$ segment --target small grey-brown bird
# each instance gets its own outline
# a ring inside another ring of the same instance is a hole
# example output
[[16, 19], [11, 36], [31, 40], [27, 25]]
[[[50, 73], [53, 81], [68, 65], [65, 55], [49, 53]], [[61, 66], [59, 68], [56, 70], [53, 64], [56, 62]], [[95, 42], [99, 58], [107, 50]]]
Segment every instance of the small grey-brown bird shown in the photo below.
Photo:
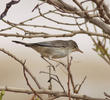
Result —
[[82, 53], [84, 52], [80, 50], [76, 42], [72, 40], [55, 40], [53, 41], [49, 41], [34, 43], [26, 43], [18, 41], [11, 41], [13, 42], [24, 45], [24, 46], [29, 47], [40, 53], [42, 57], [45, 57], [50, 59], [53, 58], [51, 59], [56, 59], [65, 57], [69, 54], [75, 51], [78, 51]]

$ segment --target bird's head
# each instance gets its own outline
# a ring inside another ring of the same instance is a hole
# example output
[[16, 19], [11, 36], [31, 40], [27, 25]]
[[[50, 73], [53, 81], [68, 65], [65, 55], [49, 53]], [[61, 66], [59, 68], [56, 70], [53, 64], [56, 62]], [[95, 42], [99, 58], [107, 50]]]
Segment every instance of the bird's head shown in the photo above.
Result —
[[69, 46], [71, 47], [73, 52], [76, 51], [81, 52], [79, 53], [83, 53], [83, 51], [79, 49], [79, 48], [76, 42], [72, 40], [69, 40]]

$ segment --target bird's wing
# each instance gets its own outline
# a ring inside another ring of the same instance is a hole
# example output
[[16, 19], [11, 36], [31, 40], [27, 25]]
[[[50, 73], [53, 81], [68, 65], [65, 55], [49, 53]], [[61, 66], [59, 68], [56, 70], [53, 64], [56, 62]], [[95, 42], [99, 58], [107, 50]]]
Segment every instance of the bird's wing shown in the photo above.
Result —
[[35, 43], [31, 43], [30, 46], [37, 46], [35, 45], [39, 46], [50, 47], [61, 47], [59, 48], [64, 47], [65, 47], [69, 44], [65, 41], [61, 40], [53, 40], [55, 41], [51, 41], [41, 42]]

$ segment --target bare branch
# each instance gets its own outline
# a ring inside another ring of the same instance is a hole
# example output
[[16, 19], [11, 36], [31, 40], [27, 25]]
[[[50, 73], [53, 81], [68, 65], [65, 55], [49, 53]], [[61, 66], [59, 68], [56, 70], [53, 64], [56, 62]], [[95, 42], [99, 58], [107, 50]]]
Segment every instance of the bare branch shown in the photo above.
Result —
[[110, 24], [110, 12], [107, 6], [104, 2], [104, 0], [91, 0], [96, 3], [98, 10], [100, 14], [100, 17], [103, 18], [105, 23]]
[[[8, 21], [3, 20], [3, 22], [4, 22], [11, 26], [16, 28], [25, 32], [25, 34], [35, 34], [37, 33], [36, 32], [29, 31], [17, 26], [16, 24], [15, 26], [15, 24]], [[38, 33], [36, 34], [47, 34], [45, 33], [41, 32], [43, 33]]]
[[45, 28], [57, 30], [68, 32], [72, 32], [72, 30], [65, 29], [63, 28], [59, 28], [50, 26], [44, 25], [37, 25], [25, 24], [14, 24], [17, 25], [24, 26], [37, 27]]
[[34, 94], [40, 98], [40, 100], [44, 100], [43, 99], [34, 89], [30, 84], [26, 75], [25, 68], [26, 70], [25, 66], [25, 62], [24, 61], [23, 68], [23, 73], [28, 86], [29, 86], [29, 87], [33, 92]]
[[85, 11], [81, 11], [75, 7], [68, 4], [62, 1], [63, 3], [62, 4], [58, 2], [60, 1], [56, 0], [53, 0], [55, 1], [49, 0], [46, 2], [54, 6], [56, 6], [55, 3], [56, 5], [57, 3], [57, 7], [63, 11], [64, 13], [73, 14], [75, 13], [76, 14], [83, 18], [88, 19], [90, 23], [91, 23], [101, 28], [105, 33], [110, 35], [110, 26], [105, 23], [101, 20], [97, 18], [95, 18], [91, 16], [89, 15], [91, 14], [85, 14]]
[[[61, 82], [58, 76], [54, 74], [50, 74], [52, 75], [50, 78], [50, 81], [52, 79], [56, 81], [62, 88], [64, 92], [66, 92], [64, 87]], [[48, 72], [40, 71], [40, 73], [49, 74]], [[58, 79], [56, 79], [53, 77], [51, 77], [54, 76]]]
[[76, 0], [71, 0], [76, 3], [82, 11], [85, 11], [81, 4]]
[[104, 91], [104, 95], [109, 98], [110, 98], [110, 95], [105, 92]]
[[41, 13], [40, 8], [38, 8], [39, 12], [40, 15], [46, 19], [50, 21], [54, 22], [58, 24], [65, 25], [76, 25], [74, 24], [61, 22], [50, 18], [46, 16]]
[[10, 87], [4, 86], [6, 87], [0, 87], [0, 91], [4, 90], [4, 91], [17, 93], [23, 93], [28, 94], [32, 94], [34, 93], [30, 90], [22, 88]]
[[0, 51], [6, 54], [11, 57], [22, 65], [24, 66], [26, 71], [31, 77], [34, 81], [40, 90], [41, 88], [41, 87], [39, 83], [36, 79], [28, 69], [24, 64], [24, 62], [23, 62], [19, 59], [16, 57], [14, 56], [16, 55], [14, 55], [9, 52], [5, 50], [0, 48]]
[[[60, 91], [52, 91], [44, 89], [45, 90], [41, 89], [36, 91], [38, 94], [49, 94], [53, 95], [57, 98], [62, 97], [68, 97], [68, 94]], [[28, 94], [32, 94], [33, 92], [30, 90], [20, 88], [8, 87], [0, 87], [0, 91], [4, 90], [9, 92], [22, 93]], [[90, 96], [85, 95], [71, 94], [71, 98], [73, 98], [85, 100], [110, 100], [110, 99], [98, 98], [88, 97]], [[52, 99], [51, 98], [51, 100], [52, 100]]]
[[[19, 24], [23, 24], [27, 22], [31, 21], [42, 16], [38, 15], [34, 17], [33, 17], [19, 23]], [[1, 29], [0, 32], [12, 29], [13, 28], [15, 27], [13, 26], [3, 29]], [[55, 11], [57, 10], [51, 10], [45, 13], [42, 14], [44, 15], [48, 14]], [[16, 24], [16, 26], [17, 26], [17, 25]]]
[[79, 86], [77, 90], [77, 94], [81, 88], [87, 77], [88, 76], [85, 76], [81, 83], [80, 85], [79, 83]]
[[50, 34], [43, 32], [44, 33], [40, 32], [42, 33], [39, 32], [35, 32], [37, 33], [34, 35], [22, 35], [18, 33], [16, 34], [0, 33], [0, 36], [9, 37], [14, 37], [27, 38], [33, 38], [40, 37], [44, 38], [57, 37], [70, 37], [74, 36], [78, 34], [85, 34], [91, 36], [95, 36], [104, 37], [108, 39], [110, 39], [110, 36], [106, 34], [99, 33], [91, 32], [83, 30], [78, 30], [80, 31], [74, 31], [70, 33], [62, 34], [55, 34], [57, 33]]
[[4, 18], [6, 15], [11, 6], [16, 4], [20, 2], [20, 0], [11, 0], [10, 2], [6, 4], [6, 7], [4, 11], [0, 16], [0, 20]]
[[70, 87], [70, 72], [71, 60], [69, 60], [69, 53], [67, 56], [67, 65], [68, 77], [67, 85], [68, 87], [68, 94], [69, 100], [71, 100], [70, 90], [71, 92]]

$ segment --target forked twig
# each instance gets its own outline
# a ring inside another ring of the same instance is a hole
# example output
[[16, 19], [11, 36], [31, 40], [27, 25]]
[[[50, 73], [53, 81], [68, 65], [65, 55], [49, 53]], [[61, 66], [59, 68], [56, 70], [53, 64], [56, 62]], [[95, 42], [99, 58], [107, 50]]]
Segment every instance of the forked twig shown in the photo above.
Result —
[[[58, 76], [54, 74], [53, 75], [52, 73], [50, 78], [49, 81], [53, 80], [52, 79], [56, 81], [62, 88], [64, 92], [66, 92], [64, 87], [61, 82]], [[40, 73], [49, 74], [48, 72], [40, 71]], [[54, 76], [58, 79], [56, 79], [53, 77], [52, 76]]]
[[78, 88], [76, 92], [77, 94], [81, 88], [87, 77], [88, 76], [85, 76], [81, 83], [78, 85]]

